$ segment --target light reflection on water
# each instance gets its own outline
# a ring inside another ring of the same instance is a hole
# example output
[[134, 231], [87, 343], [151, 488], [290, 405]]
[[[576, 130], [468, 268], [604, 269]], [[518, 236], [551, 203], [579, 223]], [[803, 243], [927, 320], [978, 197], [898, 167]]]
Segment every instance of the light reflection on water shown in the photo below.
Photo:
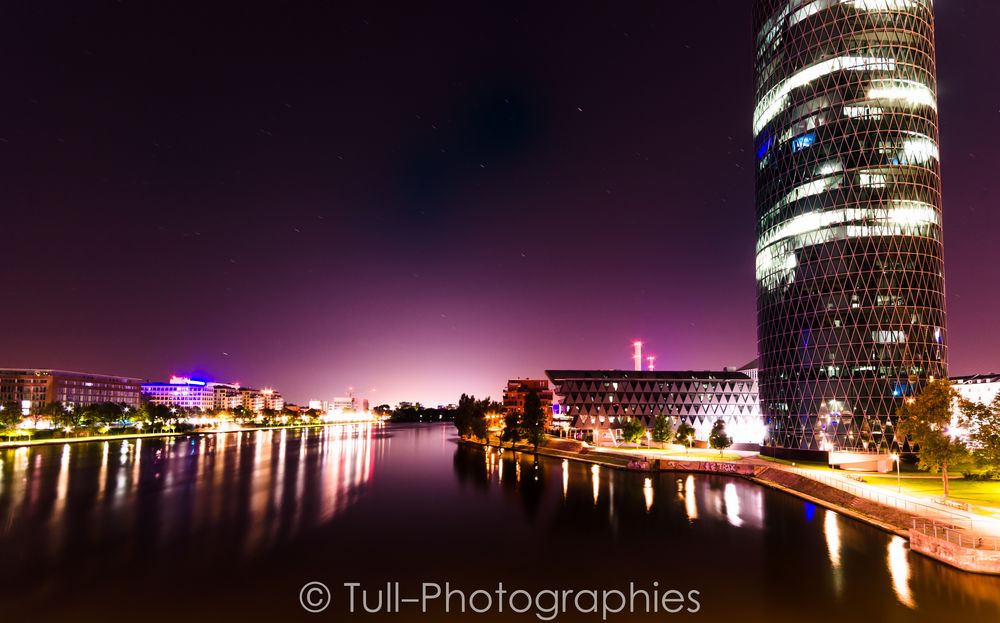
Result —
[[841, 548], [842, 546], [837, 514], [828, 511], [825, 513], [824, 526], [824, 531], [829, 557], [831, 564], [834, 569], [839, 569], [841, 562]]
[[888, 548], [888, 562], [894, 591], [900, 602], [910, 608], [916, 608], [910, 585], [910, 567], [905, 539], [898, 536], [892, 536]]
[[[291, 430], [273, 430], [112, 442], [24, 447], [0, 453], [5, 460], [0, 464], [0, 543], [44, 541], [49, 558], [58, 558], [69, 537], [100, 542], [114, 539], [131, 526], [142, 525], [142, 531], [156, 543], [166, 544], [200, 532], [212, 532], [236, 518], [244, 530], [239, 539], [242, 554], [249, 555], [277, 537], [287, 538], [305, 525], [325, 524], [352, 502], [372, 474], [372, 424]], [[38, 530], [39, 521], [44, 520], [45, 530]]]
[[695, 482], [693, 475], [688, 475], [683, 488], [684, 492], [685, 509], [688, 519], [693, 522], [698, 519], [697, 503]]

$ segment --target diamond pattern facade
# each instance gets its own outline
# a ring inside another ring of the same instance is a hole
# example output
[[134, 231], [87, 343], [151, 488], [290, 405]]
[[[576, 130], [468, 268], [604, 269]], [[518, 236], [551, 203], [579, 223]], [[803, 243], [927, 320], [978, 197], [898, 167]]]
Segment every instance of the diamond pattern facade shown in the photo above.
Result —
[[933, 8], [931, 0], [754, 0], [756, 96], [754, 127], [757, 161], [757, 254], [759, 369], [760, 403], [766, 426], [765, 445], [784, 451], [909, 451], [894, 435], [894, 414], [900, 403], [930, 378], [947, 376], [947, 358]]
[[751, 377], [741, 372], [710, 371], [700, 372], [588, 370], [554, 370], [545, 372], [553, 384], [561, 411], [572, 419], [571, 427], [579, 430], [595, 432], [620, 429], [628, 419], [638, 418], [647, 428], [652, 428], [655, 416], [662, 415], [672, 416], [675, 424], [684, 422], [694, 427], [696, 439], [706, 440], [714, 422], [721, 418], [726, 422], [727, 433], [738, 443], [759, 444], [762, 437], [761, 420], [755, 383]]

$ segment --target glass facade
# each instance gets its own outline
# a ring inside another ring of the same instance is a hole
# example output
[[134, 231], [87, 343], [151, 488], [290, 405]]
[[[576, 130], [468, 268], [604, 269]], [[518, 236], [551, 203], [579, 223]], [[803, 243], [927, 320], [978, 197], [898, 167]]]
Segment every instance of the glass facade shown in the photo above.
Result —
[[929, 378], [946, 376], [947, 364], [938, 128], [932, 0], [754, 0], [756, 103], [753, 119], [757, 162], [756, 180], [759, 383], [761, 409], [767, 427], [765, 445], [786, 450], [909, 451], [894, 435], [896, 408]]

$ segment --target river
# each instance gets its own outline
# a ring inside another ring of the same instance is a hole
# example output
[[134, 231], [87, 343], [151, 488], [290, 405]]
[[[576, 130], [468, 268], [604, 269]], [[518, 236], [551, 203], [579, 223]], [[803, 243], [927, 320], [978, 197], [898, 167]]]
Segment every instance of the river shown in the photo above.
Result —
[[[453, 426], [443, 425], [358, 425], [0, 449], [0, 612], [4, 621], [212, 621], [429, 620], [535, 621], [546, 618], [541, 591], [675, 591], [685, 599], [683, 611], [613, 615], [608, 620], [795, 621], [1000, 621], [1000, 578], [966, 574], [910, 552], [904, 540], [790, 496], [732, 477], [674, 473], [648, 475], [457, 444]], [[371, 608], [376, 590], [398, 580], [403, 598], [420, 594], [427, 582], [470, 593], [503, 585], [539, 597], [535, 608], [520, 615], [490, 609], [483, 614], [444, 614], [442, 600], [431, 601], [426, 615], [409, 605], [375, 614], [349, 613], [349, 582], [368, 589]], [[301, 586], [315, 580], [330, 586], [334, 603], [319, 615], [303, 611]], [[601, 621], [586, 601], [575, 610], [572, 596], [559, 621]]]

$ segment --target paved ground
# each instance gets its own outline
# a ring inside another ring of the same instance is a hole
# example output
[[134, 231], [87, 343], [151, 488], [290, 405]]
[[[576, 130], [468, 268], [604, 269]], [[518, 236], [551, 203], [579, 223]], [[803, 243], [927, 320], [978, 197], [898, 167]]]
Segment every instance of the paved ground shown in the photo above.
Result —
[[766, 460], [757, 456], [746, 460], [776, 470], [780, 470], [801, 476], [865, 499], [906, 512], [910, 515], [929, 521], [936, 521], [974, 532], [978, 535], [1000, 537], [1000, 518], [985, 516], [974, 509], [970, 511], [944, 506], [934, 502], [934, 496], [918, 496], [890, 491], [885, 488], [857, 481], [840, 472], [831, 470], [812, 470], [793, 467]]

